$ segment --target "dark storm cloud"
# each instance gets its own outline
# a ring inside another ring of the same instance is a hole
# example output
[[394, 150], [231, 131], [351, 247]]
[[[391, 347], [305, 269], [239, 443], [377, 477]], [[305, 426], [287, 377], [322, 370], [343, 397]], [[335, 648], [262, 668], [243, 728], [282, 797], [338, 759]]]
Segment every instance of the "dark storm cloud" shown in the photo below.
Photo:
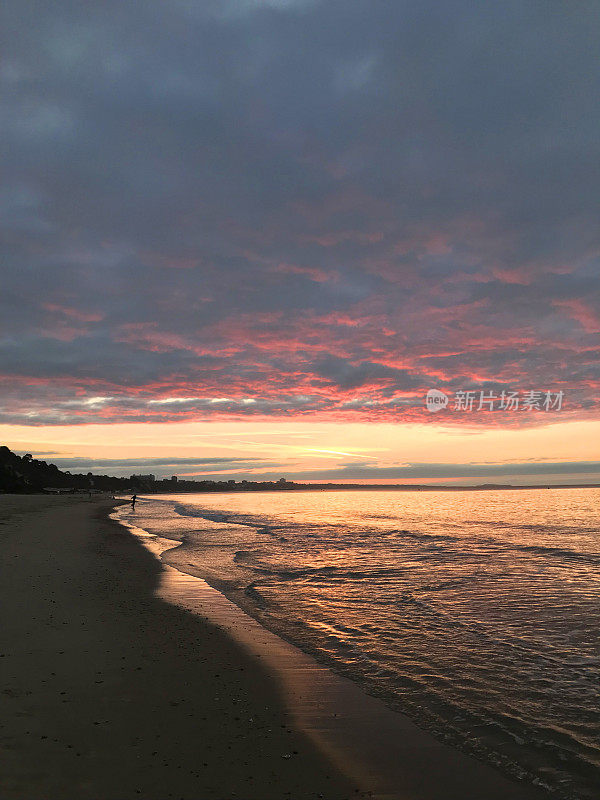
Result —
[[[527, 388], [568, 387], [573, 414], [592, 415], [597, 410], [600, 309], [598, 212], [600, 196], [598, 4], [384, 2], [380, 0], [249, 0], [81, 3], [8, 1], [3, 5], [0, 139], [6, 158], [0, 195], [0, 220], [3, 236], [0, 364], [3, 420], [30, 424], [145, 419], [218, 414], [380, 413], [395, 418], [416, 414], [430, 385], [455, 390], [472, 382]], [[149, 400], [185, 399], [151, 408]], [[111, 397], [99, 412], [95, 396]]]
[[422, 380], [404, 370], [394, 369], [380, 364], [367, 361], [354, 363], [346, 359], [331, 356], [315, 360], [312, 365], [312, 371], [318, 376], [335, 386], [345, 389], [354, 389], [375, 384], [381, 389], [387, 384], [391, 384], [395, 389], [412, 389], [423, 385]]

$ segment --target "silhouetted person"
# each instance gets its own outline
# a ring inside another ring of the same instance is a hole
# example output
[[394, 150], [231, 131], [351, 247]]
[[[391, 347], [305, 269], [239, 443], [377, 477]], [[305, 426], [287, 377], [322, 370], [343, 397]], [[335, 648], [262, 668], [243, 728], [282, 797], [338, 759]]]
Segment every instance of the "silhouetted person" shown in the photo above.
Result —
[[135, 504], [137, 499], [137, 495], [135, 493], [132, 498], [132, 510], [135, 510]]

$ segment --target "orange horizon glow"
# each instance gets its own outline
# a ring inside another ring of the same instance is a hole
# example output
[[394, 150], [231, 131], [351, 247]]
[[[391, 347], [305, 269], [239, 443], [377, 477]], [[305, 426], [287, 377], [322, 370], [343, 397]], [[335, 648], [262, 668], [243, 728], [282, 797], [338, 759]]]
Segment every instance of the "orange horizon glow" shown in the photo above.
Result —
[[[547, 462], [587, 462], [597, 460], [600, 425], [599, 421], [573, 421], [526, 429], [471, 429], [420, 424], [360, 423], [332, 423], [305, 419], [300, 421], [278, 420], [261, 421], [215, 420], [208, 422], [136, 423], [48, 427], [0, 426], [0, 440], [13, 450], [29, 452], [45, 460], [72, 458], [103, 459], [221, 459], [223, 464], [196, 467], [189, 465], [172, 467], [172, 475], [222, 480], [235, 476], [257, 481], [274, 474], [302, 482], [447, 484], [460, 482], [475, 483], [554, 483], [573, 482], [573, 476], [540, 474], [534, 481], [533, 474], [509, 480], [510, 473], [491, 477], [484, 469], [479, 479], [471, 470], [468, 477], [460, 476], [460, 466], [454, 476], [391, 477], [384, 472], [416, 464], [497, 465], [523, 464], [542, 465]], [[374, 471], [369, 477], [327, 477], [337, 470], [362, 468]], [[593, 472], [574, 475], [577, 483], [599, 482], [600, 477]]]

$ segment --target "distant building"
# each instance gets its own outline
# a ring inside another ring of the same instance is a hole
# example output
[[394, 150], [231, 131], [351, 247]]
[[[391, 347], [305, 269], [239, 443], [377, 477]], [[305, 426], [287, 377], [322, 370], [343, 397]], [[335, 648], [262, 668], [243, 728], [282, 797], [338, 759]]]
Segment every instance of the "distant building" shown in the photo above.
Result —
[[279, 484], [283, 484], [287, 483], [286, 479], [283, 477], [276, 482]]
[[154, 474], [134, 474], [130, 476], [130, 481], [147, 482], [145, 483], [151, 482], [155, 482], [156, 478]]
[[176, 482], [178, 481], [178, 477], [176, 476], [172, 476], [171, 479], [172, 482]]

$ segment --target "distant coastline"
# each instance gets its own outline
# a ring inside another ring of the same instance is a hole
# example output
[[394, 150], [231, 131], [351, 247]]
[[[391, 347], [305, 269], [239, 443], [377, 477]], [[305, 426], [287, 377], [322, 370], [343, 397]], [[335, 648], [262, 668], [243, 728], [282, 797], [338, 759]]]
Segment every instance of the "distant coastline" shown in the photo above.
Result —
[[201, 480], [197, 481], [174, 478], [156, 479], [152, 476], [119, 477], [89, 473], [76, 474], [61, 470], [55, 465], [34, 458], [29, 454], [20, 457], [5, 446], [0, 446], [0, 493], [48, 493], [52, 494], [75, 493], [98, 493], [109, 492], [115, 494], [139, 493], [164, 494], [231, 492], [284, 491], [468, 491], [600, 488], [600, 483], [555, 484], [551, 483], [521, 485], [489, 483], [464, 485], [444, 484], [411, 484], [299, 483], [281, 478], [276, 481]]

